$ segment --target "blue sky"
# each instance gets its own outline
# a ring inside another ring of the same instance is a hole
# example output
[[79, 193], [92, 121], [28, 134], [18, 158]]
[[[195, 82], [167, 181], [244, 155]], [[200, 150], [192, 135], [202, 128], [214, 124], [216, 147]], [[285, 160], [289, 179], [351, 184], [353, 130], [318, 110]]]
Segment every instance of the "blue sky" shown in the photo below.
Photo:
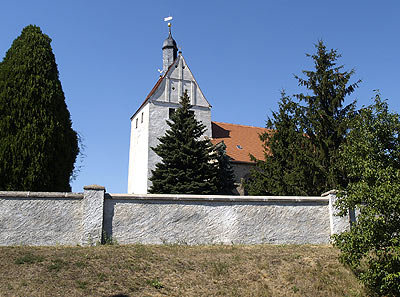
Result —
[[312, 68], [311, 60], [304, 55], [314, 52], [314, 44], [320, 39], [324, 40], [328, 48], [338, 49], [342, 56], [339, 62], [345, 65], [345, 69], [355, 69], [354, 81], [362, 79], [362, 84], [350, 99], [357, 99], [359, 106], [370, 104], [374, 89], [380, 89], [383, 98], [387, 98], [391, 109], [400, 113], [398, 90], [400, 63], [400, 1], [341, 0], [285, 1], [168, 1], [164, 0], [138, 1], [119, 0], [111, 1], [26, 1], [15, 1], [2, 2], [0, 14], [0, 53], [2, 58], [25, 25], [34, 24], [40, 26], [43, 32], [50, 36], [74, 129], [82, 135], [86, 156], [80, 161], [81, 171], [72, 185], [74, 192], [81, 192], [84, 185], [97, 184], [105, 186], [108, 192], [123, 193], [127, 191], [127, 186], [130, 116], [134, 113], [158, 79], [157, 69], [162, 68], [162, 42], [167, 36], [168, 29], [162, 18], [173, 15], [173, 35], [207, 99], [212, 105], [212, 119], [217, 121], [264, 127], [267, 116], [277, 109], [281, 88], [291, 94], [306, 91], [297, 85], [293, 75]]

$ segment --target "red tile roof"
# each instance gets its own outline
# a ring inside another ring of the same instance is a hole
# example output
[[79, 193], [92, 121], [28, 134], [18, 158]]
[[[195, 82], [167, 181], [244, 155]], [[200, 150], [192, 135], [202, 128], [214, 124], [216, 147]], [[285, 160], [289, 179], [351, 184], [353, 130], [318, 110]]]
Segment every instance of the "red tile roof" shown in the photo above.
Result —
[[259, 138], [259, 134], [269, 130], [265, 128], [233, 124], [217, 122], [212, 121], [212, 137], [211, 141], [214, 145], [224, 140], [226, 147], [227, 155], [232, 158], [232, 162], [240, 162], [251, 163], [249, 155], [250, 153], [258, 159], [264, 159], [264, 154], [262, 144]]

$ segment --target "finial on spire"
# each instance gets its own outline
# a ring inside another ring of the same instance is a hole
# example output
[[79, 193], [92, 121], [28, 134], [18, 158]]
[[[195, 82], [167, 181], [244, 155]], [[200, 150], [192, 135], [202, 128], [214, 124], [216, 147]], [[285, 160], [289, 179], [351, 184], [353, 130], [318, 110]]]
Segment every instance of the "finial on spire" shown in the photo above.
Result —
[[[165, 17], [164, 20], [165, 22], [170, 21], [174, 18], [171, 16], [167, 17]], [[171, 35], [171, 22], [168, 22], [169, 32]]]

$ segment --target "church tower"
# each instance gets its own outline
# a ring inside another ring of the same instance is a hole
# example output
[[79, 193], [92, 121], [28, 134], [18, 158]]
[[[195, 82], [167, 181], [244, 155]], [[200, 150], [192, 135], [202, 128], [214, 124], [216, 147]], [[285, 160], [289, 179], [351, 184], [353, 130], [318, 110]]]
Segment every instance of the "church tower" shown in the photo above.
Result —
[[204, 135], [211, 138], [211, 106], [200, 89], [181, 52], [178, 53], [177, 45], [172, 36], [170, 24], [169, 27], [169, 34], [162, 47], [163, 57], [163, 70], [162, 74], [144, 101], [131, 118], [131, 128], [129, 158], [128, 187], [128, 193], [141, 194], [146, 194], [151, 185], [149, 180], [156, 165], [161, 159], [155, 154], [151, 148], [157, 146], [159, 142], [158, 138], [164, 135], [166, 131], [169, 127], [166, 122], [174, 111], [179, 107], [179, 100], [186, 89], [191, 101], [192, 108], [197, 119], [201, 121], [207, 129]]

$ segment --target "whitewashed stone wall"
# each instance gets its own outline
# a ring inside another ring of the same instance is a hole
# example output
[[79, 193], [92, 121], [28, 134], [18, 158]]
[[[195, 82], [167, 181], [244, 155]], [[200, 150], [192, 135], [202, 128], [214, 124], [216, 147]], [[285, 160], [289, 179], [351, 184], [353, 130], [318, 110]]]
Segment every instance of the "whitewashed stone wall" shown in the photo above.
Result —
[[349, 218], [339, 218], [335, 216], [334, 205], [335, 197], [334, 192], [329, 192], [323, 197], [290, 197], [175, 195], [158, 195], [106, 194], [104, 187], [93, 185], [84, 187], [84, 193], [44, 193], [22, 192], [0, 192], [0, 245], [91, 245], [100, 243], [104, 234], [122, 244], [140, 243], [149, 244], [176, 243], [187, 244], [259, 244], [263, 243], [284, 244], [321, 244], [328, 243], [332, 234], [346, 230], [349, 226]]
[[152, 244], [173, 243], [196, 244], [258, 244], [263, 243], [286, 244], [299, 244], [308, 243], [317, 244], [328, 243], [331, 236], [328, 205], [329, 200], [321, 197], [257, 197], [176, 195], [108, 195], [105, 201], [105, 230], [116, 241], [123, 244], [136, 243]]
[[344, 231], [348, 231], [350, 228], [352, 219], [354, 222], [355, 220], [355, 214], [354, 210], [349, 210], [349, 211], [346, 216], [342, 217], [338, 216], [338, 211], [335, 204], [336, 204], [338, 198], [336, 197], [337, 192], [336, 190], [332, 190], [322, 194], [322, 197], [327, 197], [329, 200], [329, 213], [331, 230], [331, 234], [335, 234], [340, 233]]
[[82, 231], [81, 220], [82, 213], [81, 202], [83, 199], [83, 194], [67, 193], [41, 193], [19, 192], [0, 192], [0, 245], [73, 245], [80, 244]]
[[84, 193], [33, 192], [4, 192], [0, 191], [0, 245], [35, 245], [39, 246], [60, 245], [93, 245], [102, 241], [103, 212], [104, 198], [104, 187], [94, 185], [84, 187]]

